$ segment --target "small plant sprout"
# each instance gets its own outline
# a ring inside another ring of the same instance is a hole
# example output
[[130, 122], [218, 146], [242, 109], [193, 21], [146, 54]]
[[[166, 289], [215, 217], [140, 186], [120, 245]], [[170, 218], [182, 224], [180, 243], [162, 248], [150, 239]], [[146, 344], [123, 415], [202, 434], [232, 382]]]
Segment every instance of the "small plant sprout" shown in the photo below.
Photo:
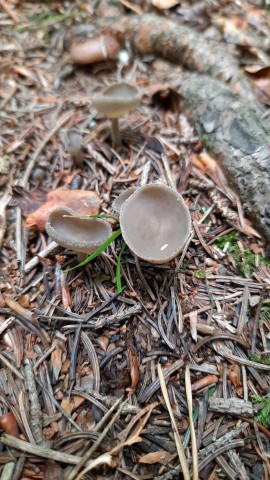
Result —
[[141, 94], [138, 88], [133, 84], [126, 82], [120, 82], [111, 85], [95, 96], [92, 101], [95, 108], [101, 113], [106, 115], [111, 121], [111, 131], [112, 143], [114, 147], [118, 147], [121, 143], [121, 140], [119, 128], [119, 117], [126, 114], [135, 109], [139, 105], [141, 98]]
[[80, 217], [76, 212], [68, 208], [63, 207], [53, 210], [46, 224], [46, 231], [55, 242], [64, 247], [72, 250], [77, 253], [78, 259], [80, 261], [84, 260], [88, 254], [93, 252], [105, 242], [112, 234], [112, 230], [110, 224], [104, 220], [99, 218]]
[[132, 252], [142, 259], [151, 263], [160, 264], [165, 263], [177, 256], [186, 242], [191, 232], [191, 219], [189, 211], [181, 195], [176, 191], [168, 186], [157, 184], [148, 184], [137, 189], [123, 204], [120, 211], [120, 226], [124, 240]]

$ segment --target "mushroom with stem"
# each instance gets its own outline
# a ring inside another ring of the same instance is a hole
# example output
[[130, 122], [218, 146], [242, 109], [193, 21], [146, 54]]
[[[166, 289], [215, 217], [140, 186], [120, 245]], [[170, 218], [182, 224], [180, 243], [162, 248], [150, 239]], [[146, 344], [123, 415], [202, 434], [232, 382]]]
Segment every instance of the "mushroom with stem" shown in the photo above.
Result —
[[64, 247], [75, 251], [80, 262], [86, 259], [88, 255], [95, 251], [99, 247], [112, 235], [112, 230], [109, 223], [102, 219], [96, 218], [82, 217], [72, 210], [66, 207], [53, 209], [46, 224], [46, 229], [48, 234], [55, 242]]
[[99, 94], [94, 97], [92, 101], [94, 107], [101, 113], [107, 115], [111, 122], [111, 134], [113, 147], [117, 147], [121, 144], [121, 140], [119, 128], [119, 117], [128, 113], [136, 108], [140, 102], [141, 98], [141, 94], [138, 88], [134, 85], [128, 82], [124, 82], [115, 83], [106, 88]]
[[124, 201], [120, 211], [120, 226], [124, 240], [132, 252], [142, 259], [151, 263], [160, 264], [165, 263], [176, 257], [186, 242], [191, 232], [191, 219], [189, 211], [181, 195], [175, 190], [167, 186], [159, 184], [148, 184], [139, 188]]

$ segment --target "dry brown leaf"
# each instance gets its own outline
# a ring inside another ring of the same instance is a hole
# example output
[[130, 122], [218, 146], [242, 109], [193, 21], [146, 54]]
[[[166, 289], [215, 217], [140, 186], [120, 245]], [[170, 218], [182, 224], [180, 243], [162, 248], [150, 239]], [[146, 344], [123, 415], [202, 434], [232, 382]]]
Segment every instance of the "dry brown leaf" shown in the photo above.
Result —
[[229, 369], [227, 375], [227, 377], [234, 386], [237, 387], [242, 386], [241, 379], [241, 372], [239, 366], [236, 364], [232, 364]]
[[181, 2], [178, 0], [151, 0], [153, 5], [157, 8], [161, 10], [165, 9], [169, 9], [179, 4]]
[[149, 464], [158, 463], [166, 464], [171, 459], [167, 457], [171, 457], [167, 452], [161, 451], [157, 451], [155, 452], [151, 452], [147, 454], [143, 455], [139, 458], [139, 463]]
[[[95, 215], [99, 213], [100, 205], [100, 200], [97, 194], [94, 192], [79, 190], [67, 190], [57, 189], [47, 193], [40, 190], [29, 192], [21, 188], [20, 189], [16, 188], [15, 197], [19, 204], [23, 212], [23, 214], [27, 216], [26, 223], [26, 227], [30, 227], [44, 232], [46, 222], [51, 212], [57, 207], [64, 206], [70, 208], [79, 214], [87, 216], [88, 215]], [[33, 210], [33, 204], [35, 207]]]

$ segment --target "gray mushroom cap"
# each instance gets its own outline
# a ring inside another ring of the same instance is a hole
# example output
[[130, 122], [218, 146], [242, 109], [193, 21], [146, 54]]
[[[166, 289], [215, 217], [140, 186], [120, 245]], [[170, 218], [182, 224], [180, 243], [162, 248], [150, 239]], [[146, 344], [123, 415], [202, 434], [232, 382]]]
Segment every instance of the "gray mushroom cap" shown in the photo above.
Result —
[[104, 243], [112, 234], [112, 230], [109, 223], [102, 219], [81, 217], [71, 209], [62, 207], [52, 211], [46, 224], [46, 229], [48, 234], [55, 242], [64, 247], [72, 250], [76, 252], [91, 253]]
[[151, 263], [161, 264], [167, 262], [177, 256], [186, 242], [191, 232], [191, 219], [189, 211], [185, 204], [182, 196], [176, 191], [168, 186], [156, 184], [149, 184], [139, 188], [123, 203], [120, 213], [120, 225], [123, 237], [130, 249], [139, 257]]
[[129, 187], [129, 188], [120, 194], [114, 201], [112, 205], [113, 209], [118, 213], [120, 213], [121, 208], [124, 203], [137, 189], [137, 187]]
[[110, 118], [117, 118], [128, 113], [136, 108], [140, 102], [141, 98], [141, 94], [139, 89], [134, 85], [127, 82], [118, 82], [120, 83], [115, 83], [106, 88], [99, 94], [93, 97], [92, 102], [94, 107], [101, 113], [106, 115]]

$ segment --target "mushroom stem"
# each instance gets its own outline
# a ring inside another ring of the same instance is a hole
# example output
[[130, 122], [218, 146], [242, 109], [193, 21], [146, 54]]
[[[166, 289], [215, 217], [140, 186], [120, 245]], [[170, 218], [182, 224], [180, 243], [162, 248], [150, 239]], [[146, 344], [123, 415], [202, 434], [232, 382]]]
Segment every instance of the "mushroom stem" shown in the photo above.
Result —
[[120, 144], [121, 146], [121, 139], [120, 135], [118, 118], [112, 118], [111, 121], [111, 130], [112, 144], [114, 148], [119, 146]]

